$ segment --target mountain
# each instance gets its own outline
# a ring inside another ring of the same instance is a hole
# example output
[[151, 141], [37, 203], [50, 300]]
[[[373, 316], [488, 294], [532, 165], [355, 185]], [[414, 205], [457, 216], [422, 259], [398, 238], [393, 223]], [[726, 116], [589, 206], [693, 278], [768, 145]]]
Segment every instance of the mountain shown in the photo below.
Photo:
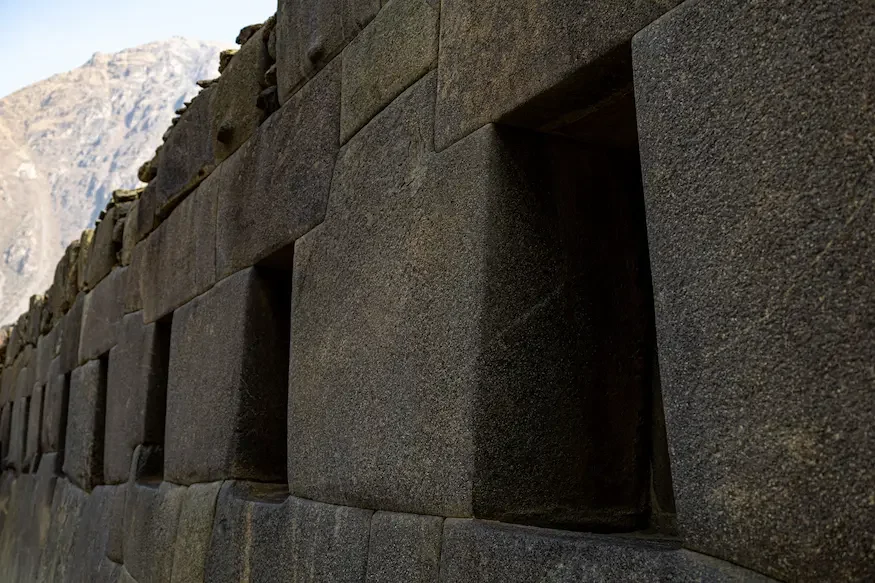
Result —
[[94, 223], [114, 189], [136, 187], [138, 166], [151, 158], [175, 112], [199, 91], [195, 81], [218, 76], [219, 52], [232, 46], [174, 37], [111, 54], [96, 53], [86, 64], [69, 72], [56, 75], [0, 99], [0, 324], [13, 321], [27, 306], [30, 295], [44, 292], [51, 283], [55, 265], [67, 244]]

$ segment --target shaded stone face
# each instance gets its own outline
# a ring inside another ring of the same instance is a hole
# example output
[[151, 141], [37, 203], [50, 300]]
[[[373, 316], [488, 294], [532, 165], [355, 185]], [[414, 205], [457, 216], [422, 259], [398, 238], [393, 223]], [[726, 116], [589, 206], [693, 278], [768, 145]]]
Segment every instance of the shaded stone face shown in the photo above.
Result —
[[292, 96], [296, 90], [317, 73], [337, 55], [380, 10], [380, 0], [358, 0], [352, 3], [340, 0], [279, 0], [276, 27], [276, 52], [278, 85], [281, 104]]
[[[337, 506], [289, 497], [275, 485], [228, 481], [224, 484], [216, 504], [216, 515], [206, 570], [206, 581], [252, 580], [261, 581], [297, 580], [306, 583], [329, 581], [352, 583], [364, 580], [368, 555], [369, 524], [373, 512], [369, 510]], [[278, 562], [275, 557], [284, 557]]]
[[89, 491], [97, 485], [103, 483], [103, 464], [106, 382], [107, 367], [104, 358], [87, 362], [72, 372], [69, 393], [69, 406], [65, 440], [64, 474], [77, 486]]
[[182, 504], [175, 540], [171, 583], [199, 583], [204, 581], [205, 568], [213, 526], [217, 498], [223, 482], [192, 484], [186, 490]]
[[871, 194], [875, 189], [871, 132], [874, 109], [871, 94], [875, 49], [875, 10], [869, 1], [788, 5], [724, 2], [688, 3], [639, 34], [633, 42], [637, 101], [666, 420], [680, 530], [688, 546], [785, 579], [850, 580], [871, 578], [875, 558], [872, 541], [875, 442], [872, 438], [872, 363], [875, 359], [875, 287], [875, 214]]
[[44, 396], [43, 417], [41, 428], [41, 449], [46, 452], [61, 452], [64, 448], [64, 437], [66, 428], [69, 387], [66, 375], [60, 372], [60, 358], [56, 358], [51, 364]]
[[173, 316], [167, 396], [165, 479], [182, 484], [240, 477], [269, 481], [285, 475], [285, 419], [288, 361], [288, 317], [289, 292], [286, 284], [274, 280], [261, 270], [250, 268], [220, 281], [213, 289], [178, 309]]
[[107, 483], [119, 483], [127, 480], [135, 447], [141, 443], [162, 444], [164, 440], [164, 422], [166, 403], [167, 364], [169, 348], [169, 325], [164, 323], [142, 324], [142, 313], [136, 312], [124, 317], [117, 344], [109, 353], [104, 464], [104, 475]]
[[[261, 126], [251, 140], [226, 161], [221, 168], [218, 202], [216, 245], [216, 268], [218, 277], [223, 277], [278, 253], [282, 254], [295, 240], [321, 222], [324, 216], [338, 144], [340, 108], [340, 63], [333, 63], [313, 79]], [[273, 263], [291, 269], [291, 253], [273, 258]]]
[[124, 561], [126, 570], [135, 581], [170, 581], [173, 567], [174, 543], [182, 505], [187, 488], [164, 482], [159, 485], [142, 485], [131, 481], [127, 486], [126, 505], [124, 523]]
[[372, 516], [369, 540], [366, 583], [392, 583], [404, 581], [411, 583], [426, 583], [438, 580], [441, 541], [444, 519], [440, 517], [386, 512], [377, 512]]
[[127, 283], [126, 272], [127, 268], [117, 268], [84, 297], [79, 345], [78, 360], [80, 364], [99, 357], [107, 352], [115, 345], [124, 312], [124, 304]]

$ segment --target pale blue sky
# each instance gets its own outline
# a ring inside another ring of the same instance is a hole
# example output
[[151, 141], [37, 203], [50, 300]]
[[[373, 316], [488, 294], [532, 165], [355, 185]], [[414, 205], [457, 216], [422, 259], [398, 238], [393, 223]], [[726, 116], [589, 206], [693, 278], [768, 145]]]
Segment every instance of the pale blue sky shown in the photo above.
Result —
[[64, 72], [83, 64], [96, 52], [110, 53], [149, 42], [176, 36], [232, 43], [243, 26], [263, 21], [276, 11], [277, 0], [0, 0], [0, 97], [57, 73]]

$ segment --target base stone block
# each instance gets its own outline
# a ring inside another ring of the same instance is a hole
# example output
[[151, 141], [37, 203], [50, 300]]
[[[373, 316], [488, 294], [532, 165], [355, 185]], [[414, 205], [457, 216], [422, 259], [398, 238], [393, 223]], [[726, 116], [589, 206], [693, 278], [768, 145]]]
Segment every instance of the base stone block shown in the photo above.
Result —
[[285, 449], [284, 445], [287, 380], [289, 290], [283, 282], [274, 280], [257, 268], [249, 268], [224, 279], [208, 292], [175, 311], [172, 326], [167, 403], [165, 479], [181, 484], [235, 478], [275, 481], [285, 476]]
[[126, 505], [124, 529], [125, 535], [123, 552], [125, 568], [138, 583], [162, 583], [171, 581], [174, 556], [174, 542], [183, 501], [187, 488], [164, 482], [159, 485], [144, 485], [132, 482], [127, 485]]
[[117, 268], [97, 284], [95, 288], [85, 295], [82, 311], [82, 319], [79, 342], [78, 362], [82, 364], [89, 360], [96, 359], [110, 350], [116, 343], [118, 331], [124, 312], [124, 301], [127, 283], [126, 274], [127, 268]]
[[219, 482], [195, 484], [188, 487], [184, 495], [175, 540], [171, 583], [202, 583], [205, 579], [205, 568], [212, 532], [217, 498], [223, 483]]
[[438, 581], [442, 533], [444, 520], [440, 517], [384, 512], [377, 512], [372, 516], [369, 543], [368, 565], [366, 583], [433, 583]]

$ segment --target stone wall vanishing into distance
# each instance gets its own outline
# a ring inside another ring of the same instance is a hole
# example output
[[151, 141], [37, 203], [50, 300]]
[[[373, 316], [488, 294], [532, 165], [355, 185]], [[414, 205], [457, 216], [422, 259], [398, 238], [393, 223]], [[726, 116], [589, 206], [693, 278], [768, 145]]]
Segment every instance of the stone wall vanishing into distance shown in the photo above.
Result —
[[0, 409], [0, 581], [257, 581], [403, 583], [635, 581], [875, 580], [875, 438], [873, 412], [875, 345], [875, 5], [868, 0], [783, 2], [753, 0], [529, 1], [467, 0], [280, 0], [276, 17], [241, 32], [239, 52], [222, 54], [221, 74], [179, 113], [156, 156], [139, 170], [145, 189], [115, 193], [100, 222], [67, 249], [51, 287], [2, 337]]

